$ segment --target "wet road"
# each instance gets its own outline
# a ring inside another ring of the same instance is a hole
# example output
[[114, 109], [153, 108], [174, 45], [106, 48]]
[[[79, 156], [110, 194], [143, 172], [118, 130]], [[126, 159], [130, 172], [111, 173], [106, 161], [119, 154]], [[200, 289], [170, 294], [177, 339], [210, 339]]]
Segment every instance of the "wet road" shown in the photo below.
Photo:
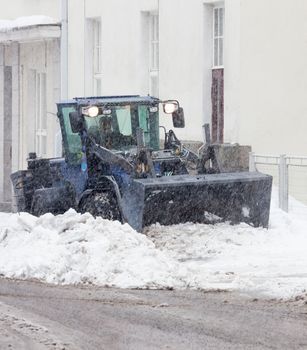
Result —
[[35, 282], [25, 282], [0, 279], [0, 349], [33, 350], [48, 349], [52, 350], [95, 349], [238, 349], [307, 349], [307, 305], [305, 299], [292, 302], [283, 302], [275, 300], [259, 300], [240, 296], [234, 293], [214, 292], [208, 293], [197, 291], [158, 291], [124, 290], [88, 286], [84, 287], [58, 286], [51, 286]]

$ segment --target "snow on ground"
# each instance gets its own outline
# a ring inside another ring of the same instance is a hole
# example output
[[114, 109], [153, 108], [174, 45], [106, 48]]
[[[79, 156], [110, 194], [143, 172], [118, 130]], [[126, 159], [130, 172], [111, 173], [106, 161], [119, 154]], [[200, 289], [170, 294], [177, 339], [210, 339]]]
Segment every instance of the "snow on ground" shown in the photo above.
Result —
[[5, 32], [7, 31], [21, 28], [36, 25], [44, 25], [57, 24], [56, 20], [50, 17], [41, 15], [36, 15], [34, 16], [20, 17], [13, 20], [0, 20], [0, 32]]
[[90, 282], [103, 285], [123, 287], [166, 288], [171, 285], [178, 288], [186, 286], [175, 271], [179, 264], [165, 254], [155, 248], [154, 244], [147, 237], [136, 232], [129, 226], [99, 218], [95, 219], [89, 214], [77, 214], [73, 209], [62, 215], [54, 216], [50, 213], [38, 218], [25, 213], [8, 215], [1, 213], [0, 236], [0, 273], [7, 277], [26, 278], [34, 278], [53, 283], [69, 283]]
[[237, 290], [251, 294], [288, 298], [300, 295], [307, 295], [307, 207], [293, 200], [290, 204], [290, 215], [277, 209], [276, 194], [273, 199], [269, 229], [253, 228], [245, 224], [232, 226], [225, 223], [214, 225], [184, 224], [167, 227], [155, 225], [146, 230], [146, 235], [137, 233], [127, 225], [92, 217], [88, 214], [81, 215], [72, 210], [63, 215], [55, 216], [48, 214], [38, 218], [25, 213], [17, 214], [0, 213], [0, 276], [25, 279], [33, 278], [52, 283], [88, 283], [125, 288], [199, 288], [209, 290], [218, 289]]

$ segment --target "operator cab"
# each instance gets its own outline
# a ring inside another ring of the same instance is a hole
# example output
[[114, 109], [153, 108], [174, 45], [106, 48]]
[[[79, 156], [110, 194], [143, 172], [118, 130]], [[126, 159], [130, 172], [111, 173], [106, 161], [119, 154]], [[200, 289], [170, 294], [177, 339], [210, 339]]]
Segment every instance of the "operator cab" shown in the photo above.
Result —
[[184, 120], [183, 111], [178, 102], [171, 100], [163, 102], [158, 99], [150, 96], [114, 96], [108, 97], [75, 98], [58, 104], [58, 114], [60, 121], [63, 139], [63, 144], [66, 160], [70, 163], [80, 164], [84, 152], [82, 144], [82, 139], [87, 138], [99, 145], [110, 150], [123, 152], [130, 151], [137, 148], [137, 135], [138, 129], [142, 129], [144, 137], [144, 146], [154, 151], [159, 150], [159, 104], [162, 102], [164, 112], [168, 114], [172, 114], [174, 127], [184, 127]]
[[100, 106], [96, 113], [98, 115], [89, 115], [92, 107], [83, 110], [82, 112], [84, 119], [84, 127], [87, 132], [87, 136], [103, 147], [115, 151], [129, 151], [132, 149], [137, 147], [137, 130], [142, 129], [144, 133], [144, 141], [146, 146], [155, 150], [159, 148], [158, 119], [158, 110], [156, 107], [153, 113], [152, 106], [140, 103], [141, 104], [127, 104], [114, 106]]

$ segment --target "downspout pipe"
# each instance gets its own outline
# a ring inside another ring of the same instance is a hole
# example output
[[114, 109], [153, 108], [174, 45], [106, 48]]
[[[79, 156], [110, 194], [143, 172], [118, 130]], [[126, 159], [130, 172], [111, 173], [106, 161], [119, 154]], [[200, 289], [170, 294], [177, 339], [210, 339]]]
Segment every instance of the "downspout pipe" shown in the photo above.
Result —
[[[68, 100], [68, 0], [60, 0], [61, 27], [60, 52], [60, 100]], [[63, 157], [62, 143], [61, 132], [58, 124], [58, 129], [55, 136], [54, 147], [54, 157]]]
[[61, 56], [61, 100], [64, 100], [68, 98], [68, 0], [61, 0]]

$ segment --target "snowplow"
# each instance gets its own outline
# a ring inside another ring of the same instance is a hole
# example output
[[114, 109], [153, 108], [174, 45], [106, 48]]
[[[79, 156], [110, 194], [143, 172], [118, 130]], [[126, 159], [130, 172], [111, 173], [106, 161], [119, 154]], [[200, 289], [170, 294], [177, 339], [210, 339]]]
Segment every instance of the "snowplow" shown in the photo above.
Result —
[[[25, 211], [37, 216], [50, 212], [57, 215], [73, 208], [82, 213], [89, 211], [92, 215], [127, 223], [140, 233], [147, 226], [157, 223], [168, 225], [187, 222], [198, 223], [214, 223], [228, 221], [233, 224], [244, 222], [256, 227], [261, 226], [268, 227], [271, 195], [272, 177], [261, 173], [248, 171], [248, 155], [249, 147], [229, 144], [211, 144], [207, 127], [207, 140], [198, 152], [193, 152], [180, 141], [173, 130], [168, 131], [159, 125], [159, 110], [163, 107], [163, 112], [171, 116], [174, 128], [181, 128], [185, 126], [184, 111], [177, 100], [162, 101], [150, 96], [113, 96], [107, 97], [74, 98], [57, 104], [59, 120], [62, 134], [63, 158], [41, 159], [34, 153], [29, 154], [27, 169], [18, 171], [11, 175], [18, 211]], [[160, 141], [160, 129], [164, 130], [164, 143]]]

